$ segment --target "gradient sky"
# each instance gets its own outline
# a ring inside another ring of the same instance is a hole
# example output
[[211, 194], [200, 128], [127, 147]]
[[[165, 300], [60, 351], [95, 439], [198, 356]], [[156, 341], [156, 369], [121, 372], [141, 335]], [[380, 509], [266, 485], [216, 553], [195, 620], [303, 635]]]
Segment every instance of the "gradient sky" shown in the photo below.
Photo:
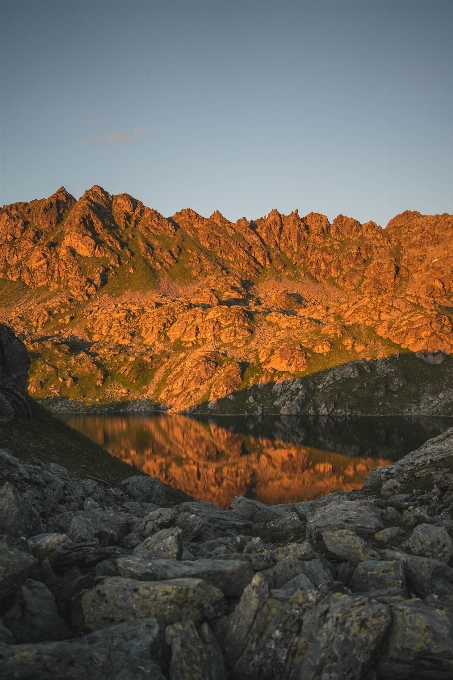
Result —
[[49, 196], [62, 184], [77, 198], [95, 183], [112, 193], [127, 192], [168, 216], [187, 206], [208, 217], [217, 208], [229, 219], [256, 218], [276, 208], [282, 213], [320, 211], [332, 219], [340, 212], [364, 221], [372, 219], [384, 226], [392, 216], [407, 209], [428, 213], [453, 212], [453, 2], [449, 0], [338, 0], [332, 1], [200, 0], [0, 0], [0, 205]]

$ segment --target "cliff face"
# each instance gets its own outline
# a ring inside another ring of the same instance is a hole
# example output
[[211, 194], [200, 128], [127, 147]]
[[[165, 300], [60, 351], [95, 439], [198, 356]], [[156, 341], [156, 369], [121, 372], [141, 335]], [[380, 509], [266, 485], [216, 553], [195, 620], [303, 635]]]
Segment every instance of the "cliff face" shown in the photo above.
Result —
[[252, 222], [243, 218], [232, 224], [217, 211], [207, 219], [187, 208], [168, 219], [126, 194], [112, 196], [96, 185], [77, 201], [61, 187], [51, 198], [6, 206], [0, 210], [0, 286], [1, 320], [23, 335], [33, 358], [29, 391], [36, 397], [63, 397], [91, 403], [144, 399], [179, 410], [210, 402], [213, 408], [254, 384], [274, 385], [359, 360], [381, 360], [399, 352], [451, 352], [453, 345], [452, 322], [452, 215], [425, 216], [408, 211], [394, 218], [385, 230], [372, 222], [362, 224], [341, 214], [330, 224], [326, 216], [311, 213], [301, 218], [296, 211], [287, 216], [274, 211]]

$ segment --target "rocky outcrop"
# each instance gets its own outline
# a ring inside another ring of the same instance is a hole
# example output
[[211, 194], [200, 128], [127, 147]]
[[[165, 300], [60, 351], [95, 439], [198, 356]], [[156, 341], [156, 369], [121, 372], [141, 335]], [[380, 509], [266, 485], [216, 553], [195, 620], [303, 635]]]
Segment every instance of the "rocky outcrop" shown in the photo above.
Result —
[[[143, 401], [148, 407], [180, 411], [197, 407], [213, 412], [334, 413], [453, 413], [451, 374], [452, 330], [451, 215], [426, 216], [408, 211], [393, 218], [386, 229], [341, 215], [331, 222], [322, 214], [282, 215], [276, 209], [260, 219], [231, 222], [217, 212], [206, 219], [189, 208], [167, 218], [126, 194], [112, 195], [95, 185], [77, 201], [62, 188], [49, 198], [0, 208], [0, 319], [24, 337], [33, 357], [29, 391], [38, 398], [65, 399], [93, 407], [101, 404]], [[398, 368], [385, 362], [400, 353], [403, 359]], [[332, 394], [331, 384], [342, 385], [340, 398]], [[414, 363], [403, 366], [408, 351]]]
[[27, 419], [31, 417], [31, 412], [25, 395], [28, 383], [28, 373], [30, 362], [27, 350], [24, 344], [7, 325], [0, 324], [0, 422], [7, 422], [16, 418], [23, 418]]
[[[346, 677], [356, 680], [421, 680], [433, 676], [448, 680], [453, 674], [453, 542], [453, 433], [452, 429], [396, 463], [373, 471], [361, 490], [332, 494], [316, 500], [271, 506], [238, 496], [228, 511], [199, 500], [171, 503], [162, 495], [158, 480], [131, 477], [115, 487], [73, 476], [60, 466], [52, 469], [60, 490], [56, 504], [39, 482], [46, 468], [36, 460], [21, 463], [10, 454], [3, 454], [8, 479], [0, 489], [1, 497], [18, 510], [2, 519], [0, 549], [0, 672], [1, 678], [112, 678], [154, 677], [159, 680], [259, 680]], [[24, 522], [25, 537], [17, 528], [19, 520]], [[33, 517], [40, 526], [26, 523]], [[31, 498], [38, 514], [33, 516]]]

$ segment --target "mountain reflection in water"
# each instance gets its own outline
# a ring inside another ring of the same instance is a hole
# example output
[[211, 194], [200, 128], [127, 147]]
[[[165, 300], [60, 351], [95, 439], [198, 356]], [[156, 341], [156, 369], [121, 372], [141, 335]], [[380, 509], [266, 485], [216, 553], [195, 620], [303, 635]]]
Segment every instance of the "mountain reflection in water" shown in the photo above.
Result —
[[145, 415], [65, 415], [61, 416], [70, 425], [101, 445], [113, 455], [174, 487], [179, 488], [198, 499], [227, 508], [237, 494], [253, 498], [270, 505], [306, 500], [323, 496], [333, 491], [359, 488], [370, 471], [377, 466], [389, 464], [418, 447], [426, 440], [453, 426], [453, 419], [444, 417], [312, 417], [268, 417], [260, 418], [243, 416], [196, 419], [187, 416], [155, 414]]

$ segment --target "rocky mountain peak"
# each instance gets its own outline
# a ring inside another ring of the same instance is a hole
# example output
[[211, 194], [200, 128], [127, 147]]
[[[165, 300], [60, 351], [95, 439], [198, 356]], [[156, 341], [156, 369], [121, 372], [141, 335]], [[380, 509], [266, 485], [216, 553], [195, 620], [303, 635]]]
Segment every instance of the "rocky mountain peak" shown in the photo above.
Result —
[[[325, 215], [312, 212], [301, 218], [296, 210], [286, 216], [276, 209], [252, 221], [244, 217], [232, 224], [217, 210], [208, 219], [188, 207], [167, 218], [126, 193], [111, 195], [96, 184], [77, 201], [62, 187], [49, 198], [0, 208], [0, 320], [26, 336], [40, 358], [32, 367], [31, 391], [42, 397], [51, 394], [87, 399], [92, 378], [106, 399], [147, 394], [152, 399], [175, 408], [190, 408], [202, 399], [220, 400], [252, 383], [292, 380], [351, 360], [378, 359], [396, 352], [453, 352], [453, 237], [453, 215], [427, 215], [409, 211], [395, 217], [384, 230], [372, 221], [363, 224], [351, 217], [338, 215], [331, 224]], [[72, 359], [72, 337], [81, 338], [91, 351]], [[116, 366], [126, 346], [128, 364]], [[53, 338], [50, 348], [42, 348], [41, 337]], [[56, 359], [61, 343], [67, 347], [67, 353]], [[193, 357], [203, 357], [195, 366]]]

